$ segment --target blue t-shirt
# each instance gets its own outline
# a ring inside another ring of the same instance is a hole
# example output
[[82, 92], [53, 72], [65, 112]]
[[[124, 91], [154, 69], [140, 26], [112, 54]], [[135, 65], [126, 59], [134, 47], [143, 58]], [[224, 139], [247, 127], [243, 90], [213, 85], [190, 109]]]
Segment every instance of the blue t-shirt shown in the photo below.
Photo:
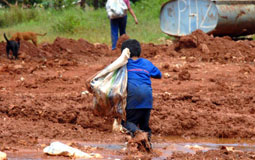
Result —
[[152, 64], [149, 60], [142, 58], [140, 58], [136, 60], [134, 60], [130, 58], [128, 61], [127, 66], [128, 73], [127, 94], [127, 104], [126, 109], [151, 109], [152, 107], [152, 100], [153, 102], [152, 93], [151, 82], [150, 77], [155, 78], [161, 78], [161, 73], [159, 69]]

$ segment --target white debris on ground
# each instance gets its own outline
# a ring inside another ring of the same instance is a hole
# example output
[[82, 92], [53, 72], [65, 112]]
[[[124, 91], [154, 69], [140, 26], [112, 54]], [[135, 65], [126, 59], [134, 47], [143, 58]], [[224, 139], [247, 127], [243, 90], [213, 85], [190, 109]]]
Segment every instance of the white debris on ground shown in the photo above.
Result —
[[3, 152], [0, 151], [0, 160], [7, 160], [7, 154]]
[[69, 146], [60, 142], [52, 142], [50, 145], [50, 146], [45, 147], [43, 151], [46, 154], [56, 156], [66, 156], [74, 158], [85, 158], [89, 159], [96, 158], [103, 158], [103, 156], [99, 154], [95, 153], [86, 153], [80, 150]]
[[196, 144], [194, 145], [186, 145], [183, 147], [188, 148], [195, 151], [206, 151], [210, 149], [202, 146], [200, 146]]
[[165, 79], [170, 78], [170, 74], [168, 73], [164, 73], [164, 78], [167, 78]]

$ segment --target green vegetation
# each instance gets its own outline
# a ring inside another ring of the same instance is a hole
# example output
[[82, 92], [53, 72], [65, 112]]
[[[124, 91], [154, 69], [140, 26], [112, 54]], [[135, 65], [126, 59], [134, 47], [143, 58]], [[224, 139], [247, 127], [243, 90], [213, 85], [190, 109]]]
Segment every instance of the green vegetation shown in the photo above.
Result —
[[[0, 34], [6, 33], [9, 38], [12, 34], [18, 31], [31, 31], [41, 33], [49, 33], [44, 37], [40, 37], [39, 42], [45, 41], [50, 42], [54, 41], [56, 37], [63, 37], [77, 39], [82, 38], [87, 40], [92, 43], [102, 43], [111, 44], [110, 33], [110, 25], [105, 8], [100, 8], [94, 11], [93, 7], [86, 6], [85, 10], [78, 6], [57, 10], [53, 8], [44, 9], [43, 7], [39, 7], [28, 9], [17, 8], [5, 9], [0, 9]], [[161, 5], [168, 0], [142, 0], [131, 4], [134, 11], [137, 16], [139, 23], [138, 25], [135, 24], [133, 18], [130, 14], [128, 15], [127, 34], [132, 38], [138, 39], [139, 41], [144, 42], [162, 43], [162, 40], [171, 38], [160, 31], [160, 21], [159, 17]], [[3, 40], [3, 36], [0, 36], [0, 40]]]

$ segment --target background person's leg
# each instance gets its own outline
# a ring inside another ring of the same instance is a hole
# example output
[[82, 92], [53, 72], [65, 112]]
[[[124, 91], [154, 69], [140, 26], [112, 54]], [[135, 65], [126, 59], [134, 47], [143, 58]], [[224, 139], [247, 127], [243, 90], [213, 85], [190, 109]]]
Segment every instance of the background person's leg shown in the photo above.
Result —
[[121, 19], [121, 20], [119, 24], [120, 32], [120, 36], [124, 34], [126, 34], [126, 28], [127, 20], [127, 16], [126, 16], [122, 18]]
[[116, 46], [118, 38], [119, 24], [119, 20], [117, 19], [112, 19], [110, 20], [111, 28], [111, 34], [112, 46], [112, 50], [116, 49]]

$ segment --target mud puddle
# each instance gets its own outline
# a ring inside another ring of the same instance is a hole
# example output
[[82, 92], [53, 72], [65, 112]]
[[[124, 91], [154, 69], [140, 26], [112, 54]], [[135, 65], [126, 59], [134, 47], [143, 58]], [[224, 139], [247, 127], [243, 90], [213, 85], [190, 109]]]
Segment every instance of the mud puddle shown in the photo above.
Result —
[[[187, 140], [182, 138], [169, 137], [167, 138], [159, 138], [157, 142], [152, 143], [153, 148], [158, 154], [159, 152], [161, 156], [152, 158], [152, 160], [161, 160], [165, 159], [170, 156], [175, 152], [188, 153], [194, 154], [198, 151], [206, 152], [210, 150], [219, 150], [223, 147], [233, 147], [235, 151], [255, 151], [255, 143], [254, 141], [230, 139], [191, 139]], [[104, 158], [102, 159], [111, 159], [115, 160], [122, 159], [127, 155], [124, 154], [126, 149], [126, 143], [111, 143], [113, 144], [108, 143], [86, 142], [75, 142], [75, 144], [86, 150], [89, 148], [91, 153], [92, 152], [101, 154]], [[15, 152], [6, 152], [8, 156], [8, 160], [33, 160], [52, 159], [56, 160], [65, 159], [70, 159], [70, 158], [58, 156], [48, 156], [43, 153], [43, 149], [31, 150], [19, 150]], [[69, 142], [62, 142], [67, 144]]]

